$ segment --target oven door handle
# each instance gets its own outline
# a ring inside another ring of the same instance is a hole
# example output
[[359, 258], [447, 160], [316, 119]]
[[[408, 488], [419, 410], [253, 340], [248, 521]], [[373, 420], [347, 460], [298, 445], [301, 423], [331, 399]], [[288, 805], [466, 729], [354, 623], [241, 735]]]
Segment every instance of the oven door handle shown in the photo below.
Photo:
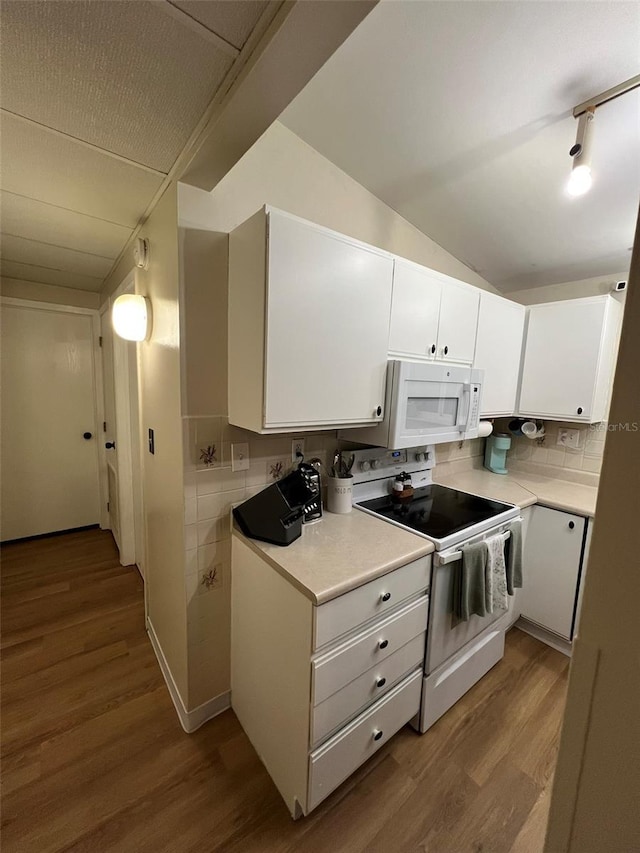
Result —
[[[452, 550], [434, 554], [434, 561], [437, 566], [445, 565], [460, 560], [462, 557], [462, 552], [459, 548]], [[506, 542], [511, 536], [510, 530], [507, 530], [502, 533], [503, 539]], [[519, 517], [512, 520], [522, 522], [522, 517]], [[483, 539], [476, 541], [483, 541], [488, 537], [483, 537]]]

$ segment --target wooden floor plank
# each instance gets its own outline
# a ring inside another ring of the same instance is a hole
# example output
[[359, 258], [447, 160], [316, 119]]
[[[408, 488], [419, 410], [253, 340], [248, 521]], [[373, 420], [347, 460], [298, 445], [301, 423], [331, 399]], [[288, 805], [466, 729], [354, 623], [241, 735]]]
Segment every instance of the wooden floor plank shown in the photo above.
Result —
[[307, 818], [294, 822], [232, 712], [223, 713], [190, 736], [182, 731], [144, 628], [143, 586], [135, 567], [121, 567], [111, 535], [95, 530], [5, 546], [2, 565], [2, 701], [3, 853], [337, 853], [481, 853], [541, 853], [567, 683], [567, 658], [515, 629], [508, 635], [504, 659], [423, 736], [406, 726]]

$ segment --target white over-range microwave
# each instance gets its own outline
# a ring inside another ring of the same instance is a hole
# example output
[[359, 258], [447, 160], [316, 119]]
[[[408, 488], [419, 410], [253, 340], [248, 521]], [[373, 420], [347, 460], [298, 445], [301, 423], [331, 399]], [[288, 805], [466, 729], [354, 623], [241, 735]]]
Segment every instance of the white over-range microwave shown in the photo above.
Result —
[[340, 437], [354, 442], [396, 449], [463, 440], [478, 437], [480, 404], [484, 371], [460, 366], [391, 359], [388, 364], [384, 419], [381, 423], [373, 427], [341, 430]]

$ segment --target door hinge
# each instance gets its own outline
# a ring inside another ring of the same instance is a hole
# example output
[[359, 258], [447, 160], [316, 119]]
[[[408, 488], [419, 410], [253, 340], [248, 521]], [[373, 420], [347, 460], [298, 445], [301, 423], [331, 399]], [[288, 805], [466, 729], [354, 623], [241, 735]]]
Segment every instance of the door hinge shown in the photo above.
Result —
[[99, 339], [99, 347], [101, 347], [102, 349], [103, 343], [103, 337], [104, 336], [100, 335], [98, 341]]
[[107, 423], [105, 420], [103, 423], [103, 432], [105, 432], [106, 434], [107, 428]]
[[110, 510], [110, 502], [107, 502], [107, 512], [111, 511]]

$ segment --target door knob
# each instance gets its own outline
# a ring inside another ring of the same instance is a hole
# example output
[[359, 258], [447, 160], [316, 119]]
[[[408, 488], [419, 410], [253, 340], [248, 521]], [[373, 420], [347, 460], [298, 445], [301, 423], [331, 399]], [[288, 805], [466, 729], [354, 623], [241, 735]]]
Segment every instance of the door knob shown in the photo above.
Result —
[[92, 433], [88, 431], [87, 431], [83, 433], [83, 438], [86, 440], [90, 440], [92, 437]]
[[108, 449], [115, 449], [116, 446], [115, 441], [107, 441], [105, 444], [105, 448]]

